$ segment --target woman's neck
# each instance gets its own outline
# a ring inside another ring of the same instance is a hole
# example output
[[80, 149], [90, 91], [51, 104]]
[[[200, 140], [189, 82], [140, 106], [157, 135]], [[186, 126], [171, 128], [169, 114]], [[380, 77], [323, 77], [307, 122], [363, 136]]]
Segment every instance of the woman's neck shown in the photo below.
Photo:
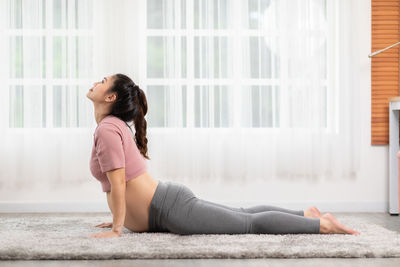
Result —
[[101, 106], [95, 105], [94, 108], [95, 119], [98, 125], [106, 116], [108, 116], [110, 113], [110, 111], [103, 106]]

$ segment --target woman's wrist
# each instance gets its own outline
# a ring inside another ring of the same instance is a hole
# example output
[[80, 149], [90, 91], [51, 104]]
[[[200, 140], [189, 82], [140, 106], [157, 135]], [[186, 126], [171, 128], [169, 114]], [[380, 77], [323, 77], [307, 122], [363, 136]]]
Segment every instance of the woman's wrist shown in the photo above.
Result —
[[113, 225], [112, 230], [112, 231], [118, 234], [119, 235], [123, 234], [122, 233], [122, 227], [114, 227]]

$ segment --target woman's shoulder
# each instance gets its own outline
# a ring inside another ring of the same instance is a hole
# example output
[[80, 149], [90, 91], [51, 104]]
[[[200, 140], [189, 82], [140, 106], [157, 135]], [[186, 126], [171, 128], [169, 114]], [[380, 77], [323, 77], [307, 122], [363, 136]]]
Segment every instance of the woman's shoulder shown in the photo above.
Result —
[[95, 133], [96, 134], [102, 131], [112, 129], [112, 130], [120, 132], [122, 135], [123, 131], [123, 130], [126, 124], [124, 121], [117, 117], [112, 115], [108, 115], [104, 118], [103, 118], [97, 127]]
[[103, 118], [103, 119], [100, 123], [100, 124], [105, 123], [113, 123], [117, 125], [123, 124], [124, 126], [125, 124], [125, 122], [123, 120], [116, 116], [112, 115], [107, 115], [107, 116]]

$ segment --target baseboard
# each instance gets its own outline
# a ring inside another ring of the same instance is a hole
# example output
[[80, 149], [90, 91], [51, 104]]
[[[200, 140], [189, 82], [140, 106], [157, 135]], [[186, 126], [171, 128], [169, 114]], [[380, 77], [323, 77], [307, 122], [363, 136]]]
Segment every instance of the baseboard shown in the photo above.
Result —
[[[377, 201], [363, 202], [295, 202], [249, 202], [230, 202], [208, 199], [206, 200], [233, 207], [247, 207], [259, 205], [270, 205], [290, 209], [299, 210], [303, 210], [312, 205], [317, 207], [322, 212], [388, 212], [388, 202], [386, 201], [381, 202]], [[0, 202], [0, 213], [32, 213], [55, 212], [110, 212], [107, 203], [103, 201], [80, 201], [72, 202], [67, 202]]]

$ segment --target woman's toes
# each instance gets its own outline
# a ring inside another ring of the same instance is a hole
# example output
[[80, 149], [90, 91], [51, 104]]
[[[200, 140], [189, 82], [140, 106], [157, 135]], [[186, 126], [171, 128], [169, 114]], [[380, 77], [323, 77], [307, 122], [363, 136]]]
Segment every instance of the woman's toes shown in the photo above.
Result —
[[332, 233], [343, 234], [356, 234], [356, 235], [360, 234], [359, 232], [349, 228], [338, 222], [336, 218], [332, 215], [330, 213], [326, 213], [320, 218], [324, 218], [330, 221], [332, 224], [333, 230], [332, 228]]
[[305, 215], [306, 217], [315, 218], [320, 218], [321, 216], [321, 214], [317, 208], [313, 206], [310, 207], [306, 210]]
[[321, 216], [322, 215], [320, 211], [315, 207], [313, 207], [316, 213], [317, 214], [319, 215], [317, 216]]

